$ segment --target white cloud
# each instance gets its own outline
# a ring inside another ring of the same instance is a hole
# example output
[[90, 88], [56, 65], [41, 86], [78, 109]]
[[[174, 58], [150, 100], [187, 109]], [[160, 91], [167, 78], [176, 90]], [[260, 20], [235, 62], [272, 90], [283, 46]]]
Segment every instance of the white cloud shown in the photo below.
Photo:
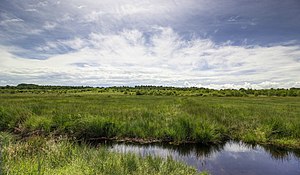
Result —
[[25, 80], [43, 84], [52, 83], [56, 84], [97, 85], [128, 85], [145, 84], [162, 85], [185, 86], [201, 86], [220, 89], [221, 88], [256, 88], [285, 87], [300, 86], [300, 64], [299, 60], [300, 54], [300, 46], [293, 45], [289, 46], [274, 45], [269, 47], [255, 46], [234, 46], [230, 44], [217, 44], [208, 39], [195, 38], [191, 40], [186, 40], [182, 38], [170, 28], [156, 26], [152, 28], [150, 36], [139, 30], [132, 30], [128, 29], [115, 33], [92, 33], [86, 38], [82, 38], [76, 37], [69, 40], [59, 40], [55, 42], [49, 42], [45, 45], [38, 48], [42, 51], [47, 51], [53, 49], [59, 50], [61, 49], [70, 48], [74, 51], [63, 54], [57, 54], [45, 60], [38, 60], [26, 59], [14, 56], [11, 52], [19, 50], [16, 48], [12, 48], [1, 47], [0, 66], [0, 77], [8, 77], [8, 79], [14, 79], [16, 84]]
[[28, 9], [27, 9], [24, 11], [31, 12], [37, 12], [39, 10], [32, 8]]
[[19, 18], [10, 18], [12, 19], [8, 19], [1, 21], [0, 20], [0, 25], [5, 25], [13, 23], [23, 22], [25, 20], [23, 20]]
[[64, 50], [74, 49], [77, 50], [82, 49], [82, 48], [87, 46], [87, 42], [83, 39], [76, 37], [74, 39], [68, 40], [59, 40], [50, 42], [46, 42], [45, 45], [39, 46], [34, 48], [35, 50], [44, 52], [45, 51], [51, 51], [55, 50], [59, 52], [59, 51]]
[[66, 8], [65, 10], [74, 14], [78, 17], [78, 21], [82, 23], [93, 23], [99, 25], [100, 30], [109, 29], [114, 30], [123, 25], [133, 26], [142, 28], [146, 28], [151, 25], [167, 23], [177, 23], [185, 19], [186, 12], [191, 13], [194, 11], [197, 11], [197, 13], [204, 11], [205, 6], [201, 5], [202, 2], [198, 1], [187, 1], [183, 3], [182, 2], [170, 0], [164, 1], [155, 0], [151, 1], [128, 1], [124, 0], [112, 1], [107, 0], [99, 1], [85, 1], [84, 7], [81, 0], [76, 0], [69, 3], [78, 9], [75, 13], [74, 10]]
[[57, 25], [57, 23], [53, 22], [46, 21], [43, 26], [43, 28], [47, 30], [51, 30], [55, 28]]
[[67, 13], [65, 14], [59, 19], [58, 18], [58, 22], [63, 22], [64, 23], [68, 21], [74, 21], [74, 20], [73, 16], [72, 18], [70, 14]]

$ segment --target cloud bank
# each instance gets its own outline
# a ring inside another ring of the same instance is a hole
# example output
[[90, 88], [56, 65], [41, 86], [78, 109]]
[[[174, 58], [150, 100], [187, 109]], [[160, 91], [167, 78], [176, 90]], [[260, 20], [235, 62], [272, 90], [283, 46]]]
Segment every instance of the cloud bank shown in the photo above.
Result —
[[[247, 2], [248, 6], [241, 7], [245, 13], [241, 13], [236, 7], [236, 13], [230, 9], [238, 5], [236, 1], [230, 1], [226, 4], [207, 1], [188, 1], [183, 4], [178, 1], [120, 1], [76, 1], [30, 1], [29, 3], [4, 1], [4, 5], [0, 5], [1, 10], [0, 17], [0, 35], [2, 39], [0, 43], [0, 85], [26, 83], [61, 85], [118, 86], [151, 85], [176, 86], [192, 86], [214, 88], [281, 88], [300, 87], [300, 47], [299, 40], [290, 38], [294, 31], [290, 31], [288, 36], [274, 38], [272, 33], [262, 36], [260, 32], [266, 29], [265, 24], [274, 25], [274, 21], [268, 21], [268, 17], [262, 13], [255, 14], [251, 13], [251, 9], [265, 3], [258, 4]], [[277, 14], [282, 14], [282, 22], [290, 26], [287, 30], [299, 27], [297, 23], [291, 17], [292, 13], [296, 18], [299, 14], [292, 8], [295, 4], [291, 2], [278, 4], [284, 6], [291, 6], [291, 12], [286, 14], [279, 10]], [[278, 15], [270, 12], [275, 8], [266, 6], [267, 11], [272, 18]], [[260, 43], [258, 37], [267, 41], [276, 40], [276, 42]], [[274, 32], [281, 32], [281, 28], [274, 28]], [[243, 36], [253, 36], [252, 40]], [[236, 33], [225, 33], [230, 30]]]
[[125, 30], [114, 34], [92, 33], [86, 38], [75, 38], [68, 40], [62, 40], [48, 43], [44, 46], [36, 48], [38, 50], [45, 50], [56, 49], [54, 50], [74, 49], [74, 51], [68, 53], [52, 56], [45, 60], [27, 59], [15, 56], [9, 52], [18, 50], [20, 48], [1, 48], [1, 57], [0, 74], [9, 84], [11, 80], [19, 82], [32, 82], [44, 84], [62, 84], [91, 85], [95, 86], [102, 85], [133, 85], [144, 84], [163, 85], [184, 86], [188, 84], [190, 86], [203, 86], [217, 88], [232, 88], [247, 87], [251, 88], [284, 87], [299, 86], [300, 79], [299, 75], [300, 69], [300, 46], [283, 46], [277, 45], [268, 47], [252, 46], [233, 46], [227, 43], [219, 45], [208, 39], [195, 38], [191, 40], [184, 40], [175, 32], [170, 28], [158, 27], [156, 26], [151, 29], [152, 36], [146, 36], [143, 32], [136, 30]]

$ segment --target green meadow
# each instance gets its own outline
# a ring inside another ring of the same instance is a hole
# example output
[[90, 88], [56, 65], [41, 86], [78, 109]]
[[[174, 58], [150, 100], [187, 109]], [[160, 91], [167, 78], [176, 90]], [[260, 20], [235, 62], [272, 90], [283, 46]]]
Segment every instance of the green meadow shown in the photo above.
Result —
[[[3, 174], [68, 174], [72, 172], [79, 174], [167, 174], [197, 174], [196, 170], [181, 163], [154, 157], [141, 157], [137, 155], [110, 152], [104, 148], [89, 146], [90, 141], [107, 139], [114, 140], [125, 140], [133, 142], [164, 142], [172, 144], [190, 143], [203, 144], [214, 144], [223, 143], [228, 140], [236, 140], [254, 144], [275, 145], [284, 148], [300, 148], [300, 97], [280, 97], [256, 96], [240, 97], [188, 96], [131, 95], [117, 92], [100, 93], [87, 91], [89, 92], [67, 93], [0, 93], [0, 101], [1, 155], [1, 166]], [[78, 139], [83, 143], [77, 144]]]
[[23, 136], [34, 134], [47, 135], [51, 134], [68, 136], [87, 140], [91, 139], [104, 138], [124, 139], [125, 138], [138, 139], [146, 141], [156, 140], [179, 143], [184, 142], [209, 143], [218, 143], [229, 139], [240, 140], [249, 143], [274, 144], [290, 147], [300, 147], [300, 98], [288, 97], [192, 97], [158, 96], [131, 96], [123, 95], [78, 93], [76, 94], [2, 94], [0, 104], [0, 113], [1, 117], [0, 122], [1, 130], [13, 132]]

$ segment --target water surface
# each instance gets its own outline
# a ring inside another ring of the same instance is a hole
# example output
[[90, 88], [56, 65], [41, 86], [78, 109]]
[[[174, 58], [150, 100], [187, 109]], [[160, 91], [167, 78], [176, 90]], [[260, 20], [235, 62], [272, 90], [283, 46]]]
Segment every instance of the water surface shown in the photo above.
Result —
[[124, 153], [131, 152], [145, 156], [149, 155], [162, 157], [163, 158], [171, 157], [175, 160], [183, 162], [196, 168], [200, 171], [207, 170], [213, 175], [266, 175], [270, 174], [275, 175], [300, 175], [300, 155], [299, 150], [285, 150], [269, 146], [270, 147], [255, 145], [257, 146], [248, 145], [243, 143], [231, 141], [221, 145], [201, 146], [192, 144], [180, 145], [158, 144], [148, 144], [144, 145], [138, 144], [118, 143], [110, 142], [105, 144], [110, 150]]

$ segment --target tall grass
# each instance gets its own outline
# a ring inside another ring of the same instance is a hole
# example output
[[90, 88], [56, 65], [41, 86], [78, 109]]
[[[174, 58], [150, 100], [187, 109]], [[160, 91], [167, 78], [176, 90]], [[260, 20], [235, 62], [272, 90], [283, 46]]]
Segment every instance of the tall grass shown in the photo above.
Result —
[[20, 174], [29, 174], [36, 175], [41, 174], [45, 175], [82, 174], [93, 175], [91, 174], [115, 175], [134, 174], [138, 175], [149, 174], [180, 174], [184, 175], [189, 174], [198, 174], [195, 169], [174, 161], [169, 158], [165, 159], [148, 156], [149, 157], [143, 157], [133, 154], [123, 154], [109, 151], [105, 148], [100, 147], [96, 148], [83, 144], [74, 144], [63, 138], [56, 139], [37, 136], [36, 137], [32, 137], [26, 141], [17, 141], [10, 135], [6, 133], [1, 133], [0, 137], [3, 147], [1, 151], [2, 155], [1, 160], [3, 164], [2, 169], [3, 174], [12, 174], [16, 175]]
[[163, 96], [139, 96], [88, 94], [70, 94], [1, 94], [0, 109], [0, 130], [14, 131], [21, 134], [39, 133], [47, 135], [53, 133], [67, 135], [78, 138], [91, 139], [103, 137], [120, 139], [127, 138], [136, 138], [146, 140], [151, 140], [158, 139], [163, 141], [174, 142], [217, 143], [229, 139], [240, 140], [251, 143], [255, 143], [272, 144], [296, 148], [300, 148], [300, 102], [299, 98], [280, 97], [259, 97], [261, 98], [249, 97], [224, 98], [218, 97], [185, 97]]

